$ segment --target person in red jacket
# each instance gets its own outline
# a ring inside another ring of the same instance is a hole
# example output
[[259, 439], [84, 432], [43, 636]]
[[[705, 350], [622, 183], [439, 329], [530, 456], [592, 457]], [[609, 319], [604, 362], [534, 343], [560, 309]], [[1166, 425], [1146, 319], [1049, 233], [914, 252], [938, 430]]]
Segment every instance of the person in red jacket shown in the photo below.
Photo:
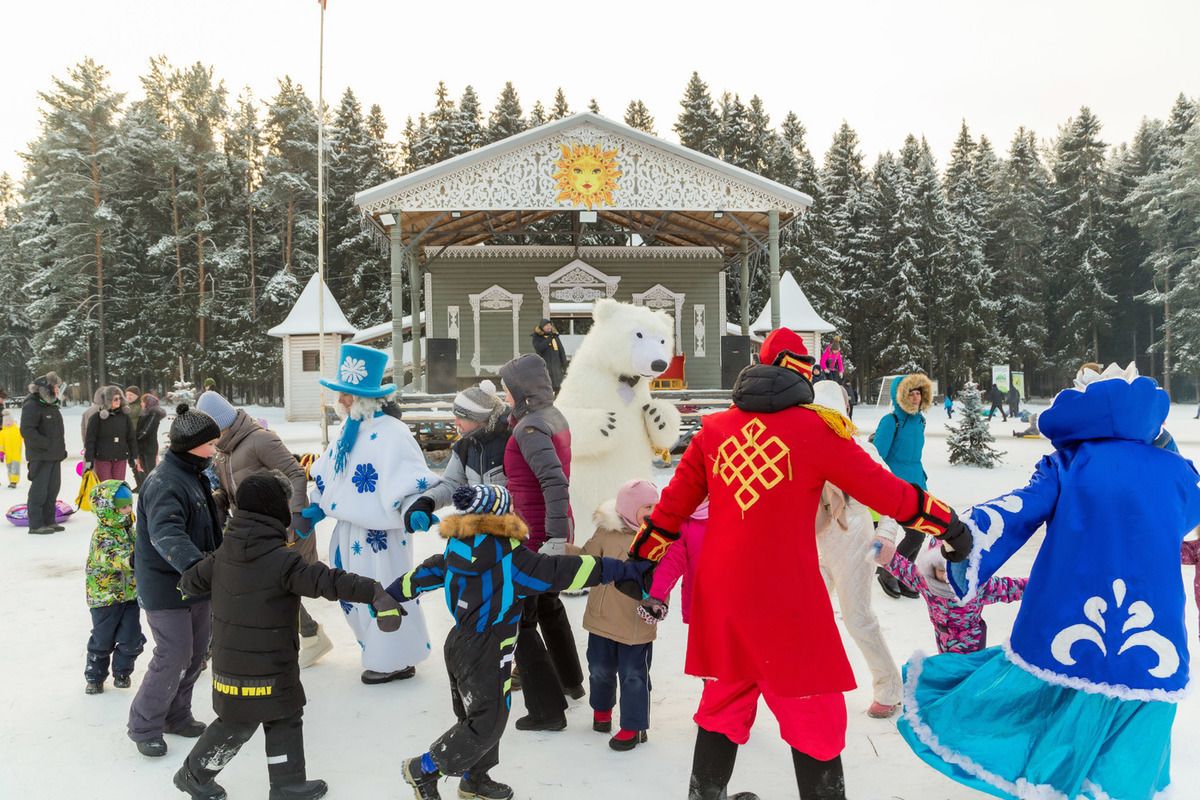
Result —
[[688, 800], [724, 799], [739, 745], [746, 743], [761, 695], [779, 721], [782, 736], [791, 747], [801, 800], [839, 800], [845, 796], [840, 753], [844, 747], [847, 716], [843, 693], [856, 687], [818, 566], [815, 530], [816, 511], [826, 480], [878, 512], [941, 539], [948, 559], [965, 560], [971, 549], [971, 533], [947, 505], [889, 473], [854, 442], [844, 416], [813, 405], [812, 360], [798, 334], [779, 328], [765, 338], [759, 363], [742, 370], [733, 390], [734, 408], [707, 416], [682, 458], [674, 476], [631, 548], [632, 557], [657, 561], [707, 494], [709, 501], [709, 526], [697, 570], [685, 671], [707, 680], [695, 721], [699, 725]]

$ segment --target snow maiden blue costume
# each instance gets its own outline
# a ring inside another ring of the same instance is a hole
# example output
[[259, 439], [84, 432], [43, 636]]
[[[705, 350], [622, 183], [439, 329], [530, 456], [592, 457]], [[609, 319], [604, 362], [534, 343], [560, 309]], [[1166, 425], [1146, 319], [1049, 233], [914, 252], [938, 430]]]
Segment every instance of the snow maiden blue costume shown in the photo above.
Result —
[[1038, 423], [1056, 451], [1041, 460], [1028, 486], [971, 509], [963, 518], [974, 533], [974, 551], [950, 576], [957, 595], [970, 598], [1045, 522], [1047, 527], [1009, 643], [975, 653], [916, 657], [905, 667], [905, 704], [898, 728], [918, 757], [954, 780], [997, 797], [1030, 800], [1146, 800], [1168, 796], [1171, 726], [1189, 677], [1183, 590], [1178, 568], [1180, 541], [1200, 520], [1200, 477], [1189, 460], [1153, 446], [1170, 407], [1168, 397], [1151, 379], [1124, 375], [1060, 393]]

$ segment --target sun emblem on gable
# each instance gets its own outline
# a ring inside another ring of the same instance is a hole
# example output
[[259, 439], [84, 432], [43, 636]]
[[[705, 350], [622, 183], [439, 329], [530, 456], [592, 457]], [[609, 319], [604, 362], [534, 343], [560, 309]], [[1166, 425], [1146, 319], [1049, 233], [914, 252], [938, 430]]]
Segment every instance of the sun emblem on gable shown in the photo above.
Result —
[[553, 175], [559, 191], [556, 200], [561, 201], [565, 200], [591, 209], [597, 206], [614, 206], [613, 192], [618, 188], [618, 181], [622, 174], [617, 162], [618, 149], [606, 150], [600, 146], [576, 143], [571, 145], [561, 144], [561, 156], [556, 162], [557, 171]]

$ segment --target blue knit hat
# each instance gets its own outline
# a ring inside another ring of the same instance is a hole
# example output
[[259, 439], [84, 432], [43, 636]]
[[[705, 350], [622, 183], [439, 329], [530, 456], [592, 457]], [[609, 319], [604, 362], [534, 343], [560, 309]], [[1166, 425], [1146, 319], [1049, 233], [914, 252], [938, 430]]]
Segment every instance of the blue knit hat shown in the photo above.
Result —
[[481, 514], [504, 515], [510, 513], [512, 504], [510, 492], [503, 486], [487, 484], [481, 484], [472, 486], [462, 486], [454, 492], [453, 501], [456, 508], [467, 514]]

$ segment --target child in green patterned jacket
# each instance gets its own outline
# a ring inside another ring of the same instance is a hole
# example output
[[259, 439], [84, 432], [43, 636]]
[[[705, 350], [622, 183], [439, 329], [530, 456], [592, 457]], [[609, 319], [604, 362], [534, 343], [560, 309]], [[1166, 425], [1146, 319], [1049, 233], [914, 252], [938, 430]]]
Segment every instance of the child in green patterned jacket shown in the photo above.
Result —
[[85, 675], [87, 694], [99, 694], [109, 673], [110, 659], [115, 688], [128, 688], [135, 661], [146, 641], [142, 634], [133, 567], [135, 533], [132, 490], [123, 481], [109, 479], [92, 488], [89, 500], [99, 523], [92, 535], [86, 567], [86, 595], [92, 619], [92, 631], [88, 642]]

